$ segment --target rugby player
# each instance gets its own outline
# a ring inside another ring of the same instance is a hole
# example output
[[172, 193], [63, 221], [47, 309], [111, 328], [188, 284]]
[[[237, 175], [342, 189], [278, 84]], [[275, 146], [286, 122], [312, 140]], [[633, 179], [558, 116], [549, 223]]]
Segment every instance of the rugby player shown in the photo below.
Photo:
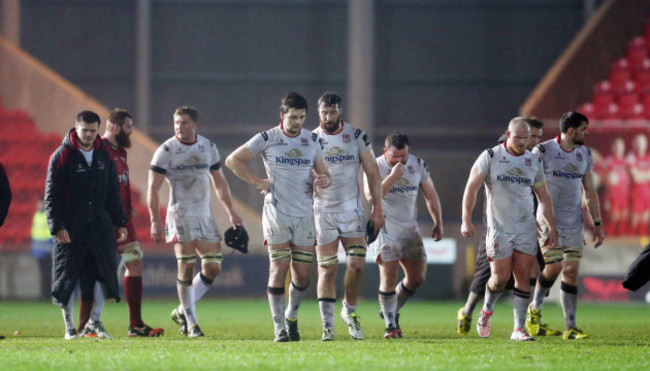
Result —
[[[178, 324], [181, 332], [189, 337], [197, 337], [204, 336], [197, 322], [194, 305], [209, 289], [215, 279], [221, 271], [222, 256], [220, 243], [221, 237], [210, 207], [210, 185], [211, 181], [218, 199], [228, 213], [231, 225], [235, 228], [242, 225], [242, 220], [233, 210], [229, 186], [221, 168], [221, 159], [216, 145], [205, 137], [197, 134], [198, 122], [198, 113], [194, 107], [180, 106], [173, 114], [174, 129], [175, 135], [163, 143], [156, 151], [153, 157], [149, 173], [147, 201], [151, 220], [151, 236], [158, 243], [173, 243], [178, 266], [177, 287], [180, 305], [171, 312], [171, 319]], [[159, 213], [159, 192], [165, 178], [170, 188], [169, 203], [164, 228]], [[197, 254], [201, 261], [201, 271], [193, 277]]]
[[552, 202], [558, 236], [557, 248], [544, 247], [541, 242], [546, 240], [551, 229], [538, 209], [537, 220], [540, 226], [540, 241], [546, 265], [538, 279], [533, 298], [527, 310], [526, 327], [531, 335], [536, 335], [541, 318], [541, 310], [544, 299], [558, 276], [562, 274], [560, 301], [564, 312], [565, 328], [562, 338], [566, 340], [571, 339], [584, 339], [590, 337], [576, 326], [577, 291], [577, 278], [584, 245], [584, 225], [582, 215], [582, 207], [583, 189], [587, 209], [594, 222], [593, 239], [596, 249], [603, 243], [605, 236], [603, 229], [598, 196], [594, 182], [592, 157], [590, 151], [584, 144], [588, 126], [588, 118], [577, 112], [568, 112], [563, 115], [560, 121], [560, 134], [555, 138], [540, 144], [533, 150], [533, 154], [539, 156], [542, 160]]
[[474, 229], [471, 216], [476, 203], [477, 193], [484, 182], [486, 187], [487, 236], [486, 241], [487, 256], [490, 262], [491, 275], [486, 286], [484, 304], [477, 322], [477, 329], [479, 336], [486, 338], [490, 332], [494, 304], [502, 294], [510, 277], [514, 276], [513, 308], [514, 312], [514, 329], [511, 336], [511, 340], [524, 341], [534, 340], [524, 329], [526, 310], [530, 297], [530, 273], [537, 251], [535, 218], [533, 214], [534, 202], [531, 187], [539, 201], [538, 213], [542, 214], [550, 229], [547, 240], [542, 244], [554, 249], [557, 239], [551, 199], [546, 186], [543, 166], [539, 157], [526, 149], [530, 133], [530, 127], [524, 118], [518, 117], [510, 121], [506, 134], [507, 141], [482, 152], [472, 167], [463, 197], [461, 234], [465, 237], [474, 237]]
[[365, 263], [366, 247], [364, 238], [366, 225], [364, 219], [358, 180], [360, 164], [368, 180], [373, 204], [369, 221], [373, 223], [374, 231], [382, 230], [384, 223], [381, 201], [381, 180], [369, 137], [365, 132], [343, 121], [342, 116], [341, 98], [333, 92], [326, 92], [318, 100], [319, 127], [313, 131], [324, 144], [324, 158], [332, 178], [332, 184], [327, 188], [317, 190], [314, 195], [314, 208], [317, 245], [316, 249], [318, 264], [318, 299], [323, 326], [322, 341], [334, 340], [334, 305], [336, 301], [335, 279], [338, 265], [337, 250], [341, 242], [346, 252], [346, 268], [344, 280], [344, 297], [342, 304], [341, 317], [348, 326], [348, 331], [353, 339], [362, 340], [364, 335], [356, 310], [358, 296], [361, 288]]
[[[384, 338], [391, 339], [402, 337], [402, 331], [399, 325], [399, 312], [408, 299], [414, 295], [425, 279], [427, 265], [426, 254], [417, 222], [417, 212], [416, 205], [418, 190], [422, 191], [428, 210], [434, 224], [431, 235], [438, 242], [443, 236], [443, 221], [439, 198], [427, 166], [423, 160], [409, 153], [409, 141], [407, 136], [395, 131], [386, 137], [383, 155], [376, 158], [382, 182], [382, 205], [385, 217], [385, 226], [379, 233], [376, 240], [370, 244], [374, 252], [374, 260], [379, 265], [380, 283], [378, 296], [381, 310], [379, 315], [384, 318], [386, 326]], [[365, 181], [365, 194], [369, 201], [373, 200], [368, 181]], [[400, 265], [404, 272], [404, 279], [397, 284], [398, 272]]]
[[[318, 136], [303, 128], [308, 107], [306, 99], [298, 93], [292, 92], [285, 95], [281, 100], [279, 125], [256, 135], [228, 156], [226, 164], [239, 178], [257, 188], [265, 198], [262, 219], [263, 225], [264, 243], [267, 247], [270, 261], [267, 294], [274, 326], [274, 342], [300, 341], [297, 313], [309, 283], [310, 264], [313, 260], [315, 236], [313, 208], [313, 190], [330, 186], [331, 178], [322, 155], [322, 143]], [[262, 157], [265, 166], [267, 178], [262, 180], [249, 169], [247, 163], [258, 156]], [[285, 312], [285, 282], [289, 269], [291, 273], [288, 306]]]

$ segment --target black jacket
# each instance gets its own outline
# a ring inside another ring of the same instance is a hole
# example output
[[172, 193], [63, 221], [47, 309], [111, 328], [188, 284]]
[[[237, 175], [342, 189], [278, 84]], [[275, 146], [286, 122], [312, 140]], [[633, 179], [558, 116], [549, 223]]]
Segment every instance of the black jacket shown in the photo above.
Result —
[[10, 188], [9, 181], [4, 168], [0, 162], [0, 226], [2, 226], [8, 213], [9, 208], [12, 196]]
[[52, 290], [53, 302], [58, 305], [66, 305], [77, 282], [83, 287], [85, 282], [91, 285], [97, 279], [106, 284], [108, 289], [107, 298], [114, 298], [119, 302], [119, 289], [117, 278], [116, 249], [113, 226], [122, 227], [127, 224], [120, 197], [118, 180], [114, 164], [106, 151], [101, 148], [101, 137], [95, 139], [91, 166], [90, 167], [79, 149], [76, 133], [73, 128], [65, 137], [62, 144], [50, 158], [46, 182], [45, 197], [45, 206], [50, 232], [53, 236], [62, 229], [66, 229], [72, 242], [65, 244], [55, 242], [53, 253], [53, 281]]

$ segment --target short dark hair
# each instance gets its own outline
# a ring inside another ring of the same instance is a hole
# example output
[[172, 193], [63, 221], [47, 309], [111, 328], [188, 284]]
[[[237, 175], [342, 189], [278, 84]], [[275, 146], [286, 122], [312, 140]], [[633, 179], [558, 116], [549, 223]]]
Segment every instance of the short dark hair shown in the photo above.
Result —
[[523, 119], [528, 123], [531, 128], [539, 129], [543, 129], [544, 123], [536, 117], [527, 117]]
[[342, 99], [335, 92], [331, 91], [328, 91], [324, 93], [319, 98], [317, 102], [317, 106], [320, 107], [321, 105], [332, 106], [338, 105], [340, 107]]
[[385, 150], [392, 146], [399, 150], [406, 148], [409, 144], [408, 136], [399, 132], [393, 132], [386, 137], [385, 142]]
[[100, 124], [100, 120], [99, 115], [92, 111], [86, 110], [84, 110], [77, 115], [76, 119], [76, 123], [88, 123], [86, 124], [98, 123], [98, 128]]
[[304, 97], [299, 94], [295, 92], [288, 92], [281, 100], [280, 112], [287, 113], [289, 109], [293, 108], [294, 109], [303, 109], [308, 110], [308, 106], [307, 101]]
[[578, 112], [570, 111], [562, 116], [559, 123], [561, 132], [564, 133], [570, 128], [577, 128], [581, 126], [584, 121], [588, 124], [588, 118], [584, 115]]
[[109, 113], [107, 126], [117, 125], [121, 127], [123, 126], [126, 119], [128, 118], [132, 119], [132, 115], [126, 110], [121, 108], [115, 108]]
[[193, 122], [197, 123], [199, 118], [198, 111], [193, 107], [184, 105], [177, 108], [174, 112], [173, 116], [178, 115], [188, 115]]

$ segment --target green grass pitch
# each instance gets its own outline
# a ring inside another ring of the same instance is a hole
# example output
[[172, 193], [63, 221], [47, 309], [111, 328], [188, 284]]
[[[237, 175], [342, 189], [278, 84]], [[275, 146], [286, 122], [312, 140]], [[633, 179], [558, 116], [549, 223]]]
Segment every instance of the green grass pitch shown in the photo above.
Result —
[[[550, 338], [538, 337], [536, 342], [518, 343], [509, 340], [512, 324], [512, 307], [505, 298], [495, 309], [491, 336], [487, 339], [478, 338], [473, 325], [471, 334], [462, 338], [455, 333], [456, 313], [461, 304], [456, 302], [411, 301], [403, 308], [400, 323], [406, 337], [394, 340], [383, 340], [384, 324], [377, 316], [378, 304], [374, 301], [362, 301], [358, 308], [366, 339], [362, 341], [352, 341], [338, 313], [341, 303], [337, 303], [335, 342], [320, 342], [321, 326], [318, 306], [315, 300], [306, 300], [300, 310], [299, 323], [303, 341], [277, 344], [272, 341], [272, 325], [267, 302], [263, 299], [235, 300], [204, 300], [197, 305], [198, 320], [207, 337], [198, 339], [189, 339], [179, 334], [176, 325], [169, 320], [169, 313], [177, 302], [147, 300], [143, 307], [143, 317], [148, 324], [166, 329], [162, 338], [127, 338], [126, 332], [129, 323], [126, 303], [107, 303], [103, 316], [104, 325], [115, 340], [81, 339], [67, 341], [63, 339], [63, 323], [60, 309], [46, 302], [0, 302], [0, 333], [8, 338], [0, 341], [0, 370], [133, 370], [222, 369], [301, 370], [377, 370], [390, 369], [413, 370], [466, 370], [470, 369], [529, 370], [645, 370], [650, 369], [650, 306], [638, 303], [604, 304], [579, 303], [578, 323], [593, 338], [579, 341], [564, 341], [558, 337]], [[555, 328], [562, 327], [562, 312], [558, 305], [546, 304], [543, 320]]]

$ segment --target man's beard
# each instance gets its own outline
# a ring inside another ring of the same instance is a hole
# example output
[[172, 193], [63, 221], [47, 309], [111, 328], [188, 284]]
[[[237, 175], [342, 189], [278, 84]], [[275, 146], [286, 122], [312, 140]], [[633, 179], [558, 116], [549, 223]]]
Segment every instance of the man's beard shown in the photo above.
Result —
[[116, 141], [119, 147], [127, 148], [127, 149], [131, 147], [131, 145], [130, 136], [125, 134], [124, 132], [121, 132], [115, 136]]
[[340, 119], [337, 119], [337, 120], [333, 122], [329, 121], [324, 123], [323, 124], [322, 126], [325, 131], [331, 134], [332, 133], [336, 132], [339, 129], [340, 125]]
[[578, 140], [576, 139], [574, 140], [574, 144], [580, 145], [584, 145], [585, 141], [584, 137], [583, 139]]

